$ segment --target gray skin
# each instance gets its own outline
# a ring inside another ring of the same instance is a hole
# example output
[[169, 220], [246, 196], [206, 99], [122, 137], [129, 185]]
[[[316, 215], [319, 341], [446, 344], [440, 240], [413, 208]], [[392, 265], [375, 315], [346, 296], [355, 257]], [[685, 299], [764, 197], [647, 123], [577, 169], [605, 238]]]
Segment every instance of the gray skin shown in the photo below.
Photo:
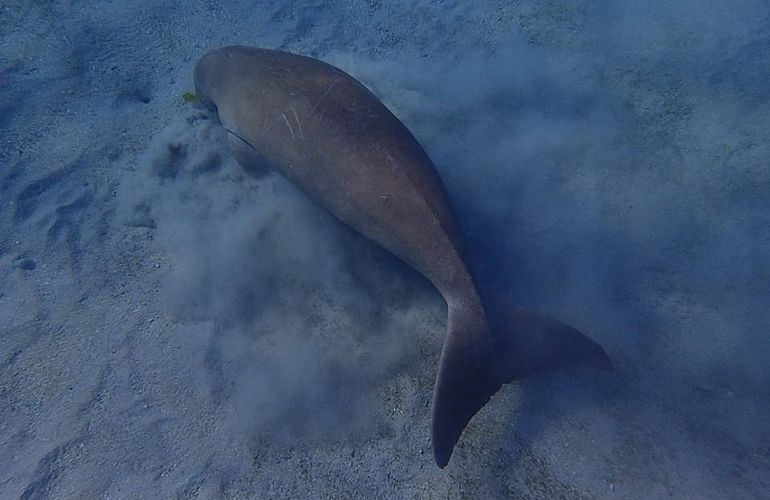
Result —
[[599, 346], [572, 328], [524, 310], [499, 306], [490, 317], [463, 256], [460, 232], [443, 185], [432, 162], [406, 127], [363, 85], [339, 69], [315, 59], [274, 50], [230, 46], [206, 54], [195, 67], [195, 88], [200, 97], [215, 107], [228, 134], [229, 145], [239, 163], [247, 170], [256, 170], [267, 164], [274, 168], [347, 225], [388, 250], [425, 276], [445, 298], [448, 308], [448, 326], [433, 397], [433, 445], [436, 462], [442, 468], [448, 463], [452, 450], [469, 420], [502, 384], [527, 375], [572, 364], [609, 368], [609, 359]]

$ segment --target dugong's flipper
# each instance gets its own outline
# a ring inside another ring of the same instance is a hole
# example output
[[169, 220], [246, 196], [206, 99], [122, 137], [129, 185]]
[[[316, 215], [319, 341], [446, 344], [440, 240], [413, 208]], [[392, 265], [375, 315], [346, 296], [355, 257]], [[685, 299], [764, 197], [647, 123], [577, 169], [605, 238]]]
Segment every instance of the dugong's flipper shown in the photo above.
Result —
[[227, 142], [230, 150], [236, 160], [246, 173], [256, 178], [263, 178], [271, 172], [270, 165], [268, 161], [246, 141], [232, 133], [227, 131]]

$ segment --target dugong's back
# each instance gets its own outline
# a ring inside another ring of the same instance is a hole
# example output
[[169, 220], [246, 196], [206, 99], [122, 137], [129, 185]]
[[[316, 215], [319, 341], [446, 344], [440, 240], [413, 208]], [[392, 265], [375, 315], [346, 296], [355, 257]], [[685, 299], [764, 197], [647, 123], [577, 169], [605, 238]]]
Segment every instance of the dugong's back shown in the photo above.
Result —
[[271, 50], [242, 47], [226, 47], [206, 55], [196, 66], [195, 79], [197, 92], [215, 104], [224, 126], [248, 148], [261, 156], [339, 218], [407, 262], [429, 278], [444, 294], [456, 285], [458, 268], [464, 274], [457, 227], [444, 189], [432, 163], [412, 135], [390, 111], [360, 83], [339, 69], [312, 58]]

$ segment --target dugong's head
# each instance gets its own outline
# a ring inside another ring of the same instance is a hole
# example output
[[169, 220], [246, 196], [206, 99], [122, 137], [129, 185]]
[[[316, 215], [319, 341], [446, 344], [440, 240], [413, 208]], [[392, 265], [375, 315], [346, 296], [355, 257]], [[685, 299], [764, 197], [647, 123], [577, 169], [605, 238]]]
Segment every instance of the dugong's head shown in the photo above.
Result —
[[237, 55], [235, 52], [236, 47], [225, 47], [208, 53], [197, 62], [194, 72], [194, 84], [196, 92], [203, 102], [208, 105], [216, 105], [221, 97], [218, 94], [218, 90], [221, 86], [222, 77], [227, 74], [227, 66], [234, 63]]

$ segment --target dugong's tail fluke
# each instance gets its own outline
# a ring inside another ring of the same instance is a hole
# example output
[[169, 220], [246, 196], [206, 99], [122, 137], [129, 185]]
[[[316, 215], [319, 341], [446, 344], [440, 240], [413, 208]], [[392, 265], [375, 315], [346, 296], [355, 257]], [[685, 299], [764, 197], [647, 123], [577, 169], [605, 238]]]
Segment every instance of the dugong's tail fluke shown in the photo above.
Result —
[[449, 303], [447, 334], [443, 347], [433, 396], [432, 439], [434, 455], [437, 464], [442, 468], [447, 465], [453, 449], [466, 425], [475, 414], [503, 384], [491, 369], [491, 361], [494, 357], [492, 340], [484, 313], [460, 307], [454, 307]]
[[535, 374], [572, 366], [583, 366], [600, 370], [612, 371], [613, 367], [608, 355], [597, 343], [577, 330], [561, 322], [520, 307], [514, 307], [503, 310], [501, 314], [492, 320], [495, 344], [495, 370], [497, 378], [503, 383], [508, 383], [516, 379]]
[[580, 365], [603, 370], [612, 370], [610, 359], [599, 345], [572, 327], [522, 308], [511, 308], [491, 317], [489, 324], [484, 316], [449, 307], [448, 334], [443, 348], [433, 401], [433, 446], [435, 459], [440, 468], [447, 465], [453, 449], [467, 423], [503, 384], [530, 375], [570, 366]]

